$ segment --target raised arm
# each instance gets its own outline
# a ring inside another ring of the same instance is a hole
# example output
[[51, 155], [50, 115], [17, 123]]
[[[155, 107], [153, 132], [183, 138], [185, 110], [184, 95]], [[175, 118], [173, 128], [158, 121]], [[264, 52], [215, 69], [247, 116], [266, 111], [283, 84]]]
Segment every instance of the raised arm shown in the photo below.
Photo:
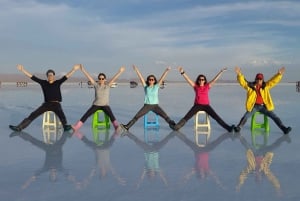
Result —
[[116, 73], [108, 83], [109, 86], [111, 86], [117, 79], [125, 70], [125, 67], [123, 66], [121, 67], [120, 67], [119, 71]]
[[168, 66], [165, 70], [162, 75], [158, 81], [158, 84], [161, 85], [167, 74], [171, 69], [172, 68]]
[[25, 69], [23, 65], [19, 64], [17, 64], [17, 69], [22, 72], [27, 76], [30, 78], [33, 76], [31, 73], [26, 70]]
[[83, 65], [80, 65], [80, 69], [83, 73], [88, 79], [91, 83], [93, 86], [95, 83], [95, 81], [92, 77], [86, 70]]
[[137, 74], [143, 86], [147, 86], [146, 85], [145, 81], [142, 75], [137, 67], [138, 66], [133, 65], [133, 68], [134, 70]]
[[227, 70], [227, 67], [223, 67], [225, 68], [222, 68], [218, 74], [209, 82], [210, 87], [212, 87], [218, 79], [219, 79], [223, 72]]
[[188, 83], [190, 86], [194, 87], [195, 86], [195, 82], [191, 80], [185, 72], [182, 66], [180, 66], [179, 65], [178, 70], [180, 73]]
[[80, 68], [81, 64], [75, 64], [72, 69], [72, 70], [68, 72], [65, 76], [68, 78], [71, 77], [74, 72]]

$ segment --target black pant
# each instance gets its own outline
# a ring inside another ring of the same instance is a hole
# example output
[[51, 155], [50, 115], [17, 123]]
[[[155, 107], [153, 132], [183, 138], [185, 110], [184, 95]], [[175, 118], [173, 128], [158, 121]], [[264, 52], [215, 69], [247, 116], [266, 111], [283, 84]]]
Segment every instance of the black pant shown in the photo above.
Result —
[[65, 115], [62, 109], [60, 102], [44, 102], [43, 104], [34, 111], [28, 116], [28, 119], [32, 121], [42, 114], [47, 111], [53, 111], [59, 118], [63, 126], [67, 124], [66, 116]]
[[191, 118], [199, 111], [204, 111], [210, 116], [218, 122], [221, 126], [227, 130], [230, 129], [230, 126], [222, 120], [220, 116], [216, 113], [210, 105], [208, 105], [194, 104], [193, 106], [183, 118], [183, 119], [187, 121]]
[[116, 119], [110, 107], [110, 106], [106, 105], [108, 106], [102, 106], [92, 105], [81, 118], [80, 121], [84, 122], [93, 114], [98, 110], [103, 110], [105, 114], [107, 114], [109, 117], [111, 121], [112, 122], [116, 120]]

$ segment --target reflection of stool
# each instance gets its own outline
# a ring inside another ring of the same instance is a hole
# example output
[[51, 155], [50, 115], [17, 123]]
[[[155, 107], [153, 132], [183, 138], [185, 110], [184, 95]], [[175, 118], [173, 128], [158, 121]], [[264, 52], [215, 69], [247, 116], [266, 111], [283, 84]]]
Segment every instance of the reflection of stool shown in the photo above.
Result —
[[265, 132], [257, 130], [256, 131], [252, 131], [251, 134], [252, 145], [257, 149], [263, 148], [263, 147], [267, 146], [269, 136], [269, 132]]
[[95, 143], [99, 146], [104, 144], [104, 143], [109, 141], [109, 130], [107, 129], [103, 130], [105, 129], [100, 129], [100, 130], [96, 128], [94, 128], [92, 129], [93, 133], [93, 139]]
[[148, 113], [144, 115], [144, 128], [153, 127], [159, 127], [159, 122], [158, 115], [151, 111], [148, 112]]
[[198, 111], [195, 116], [195, 129], [197, 130], [199, 128], [206, 128], [207, 131], [211, 130], [210, 129], [210, 124], [209, 115], [204, 111]]
[[106, 129], [110, 128], [110, 120], [108, 115], [103, 112], [105, 111], [101, 110], [97, 110], [93, 115], [92, 124], [92, 128], [106, 128]]
[[[211, 132], [210, 131], [202, 132], [197, 132], [197, 130], [194, 134], [195, 139], [195, 143], [196, 143], [198, 147], [205, 147], [208, 143], [208, 141], [210, 137]], [[205, 139], [202, 139], [203, 138]]]
[[[258, 129], [264, 128], [266, 132], [269, 132], [270, 129], [269, 124], [268, 117], [265, 115], [259, 112], [255, 112], [252, 116], [251, 123], [251, 131], [256, 130], [254, 129], [260, 128]], [[257, 121], [257, 115], [258, 115], [262, 118], [263, 116], [263, 121], [261, 120], [262, 121]]]
[[46, 111], [48, 112], [44, 112], [43, 117], [43, 128], [50, 128], [57, 129], [61, 128], [61, 123], [59, 119], [53, 111]]
[[61, 129], [57, 129], [43, 128], [43, 135], [44, 143], [49, 144], [53, 144], [57, 142], [61, 137], [63, 133], [63, 130]]

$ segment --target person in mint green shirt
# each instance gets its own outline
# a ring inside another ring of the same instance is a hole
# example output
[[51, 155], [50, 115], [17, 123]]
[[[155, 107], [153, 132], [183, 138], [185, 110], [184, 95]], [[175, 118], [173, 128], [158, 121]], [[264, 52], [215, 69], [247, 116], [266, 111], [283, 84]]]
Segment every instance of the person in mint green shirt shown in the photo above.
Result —
[[145, 96], [144, 101], [144, 105], [130, 121], [126, 124], [120, 124], [125, 130], [129, 130], [129, 128], [133, 126], [136, 121], [141, 117], [148, 113], [150, 111], [151, 111], [160, 116], [168, 123], [170, 127], [175, 125], [175, 122], [169, 118], [169, 117], [163, 109], [159, 106], [158, 91], [161, 85], [167, 74], [171, 69], [170, 67], [167, 67], [162, 75], [158, 81], [154, 75], [148, 75], [146, 81], [145, 81], [143, 77], [138, 68], [134, 65], [133, 64], [133, 69], [137, 74], [144, 88]]

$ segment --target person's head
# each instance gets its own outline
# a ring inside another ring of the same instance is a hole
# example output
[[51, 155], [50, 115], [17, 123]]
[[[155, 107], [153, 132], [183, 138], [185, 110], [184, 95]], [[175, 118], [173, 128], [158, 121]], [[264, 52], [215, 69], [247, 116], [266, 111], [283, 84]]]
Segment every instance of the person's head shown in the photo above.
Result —
[[264, 75], [261, 73], [257, 73], [255, 78], [255, 82], [260, 85], [262, 85], [264, 81]]
[[55, 71], [51, 69], [50, 69], [46, 72], [47, 80], [50, 82], [54, 81], [55, 77]]
[[106, 75], [103, 73], [99, 73], [98, 76], [98, 82], [100, 83], [104, 83], [106, 80]]
[[148, 86], [152, 84], [153, 85], [157, 84], [157, 80], [155, 76], [154, 75], [150, 75], [147, 77], [146, 84]]
[[198, 85], [198, 86], [207, 84], [207, 81], [206, 76], [203, 75], [203, 74], [199, 74], [201, 75], [198, 75], [197, 80], [196, 78], [195, 84]]

